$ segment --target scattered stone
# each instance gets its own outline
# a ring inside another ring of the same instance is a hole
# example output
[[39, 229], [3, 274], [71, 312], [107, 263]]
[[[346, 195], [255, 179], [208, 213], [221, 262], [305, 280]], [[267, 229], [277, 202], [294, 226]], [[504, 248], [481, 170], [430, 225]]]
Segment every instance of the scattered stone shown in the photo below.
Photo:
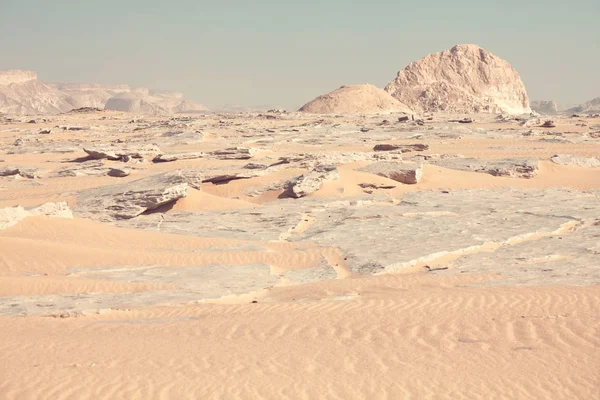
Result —
[[31, 179], [39, 178], [43, 175], [44, 170], [36, 168], [18, 167], [12, 167], [8, 167], [0, 168], [0, 177], [19, 176], [24, 178]]
[[409, 121], [409, 117], [407, 116], [403, 116], [398, 118], [398, 122], [405, 122]]
[[459, 123], [467, 124], [472, 123], [475, 121], [471, 118], [470, 118], [467, 117], [457, 121]]
[[45, 130], [43, 130], [38, 133], [40, 134], [51, 134], [51, 130], [49, 129]]
[[360, 169], [359, 171], [366, 172], [387, 178], [406, 184], [415, 184], [419, 182], [423, 174], [423, 165], [411, 164], [404, 164], [384, 161], [371, 164], [370, 165]]

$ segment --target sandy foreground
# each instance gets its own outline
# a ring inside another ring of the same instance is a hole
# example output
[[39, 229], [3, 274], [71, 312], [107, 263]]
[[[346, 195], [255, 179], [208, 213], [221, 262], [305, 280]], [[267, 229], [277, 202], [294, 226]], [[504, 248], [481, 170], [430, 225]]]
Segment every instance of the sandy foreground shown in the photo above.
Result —
[[[459, 117], [435, 115], [423, 122], [396, 122], [400, 115], [326, 117], [296, 114], [200, 115], [144, 118], [115, 112], [90, 112], [41, 117], [0, 117], [0, 171], [18, 168], [25, 172], [0, 176], [0, 212], [16, 206], [30, 208], [51, 202], [67, 202], [74, 218], [39, 215], [21, 219], [0, 230], [0, 399], [160, 399], [211, 398], [336, 399], [362, 398], [417, 399], [594, 399], [600, 391], [600, 165], [600, 117], [555, 117], [555, 129], [513, 119], [497, 121], [494, 116], [477, 116], [472, 124], [452, 122]], [[184, 169], [202, 176], [203, 184], [187, 188], [187, 196], [131, 218], [113, 218], [102, 210], [89, 210], [88, 192]], [[153, 163], [153, 155], [116, 160], [90, 160], [82, 149], [112, 144], [116, 147], [155, 144], [162, 154], [203, 153], [195, 158]], [[423, 168], [423, 176], [417, 184], [406, 184], [364, 170], [380, 161]], [[337, 173], [318, 182], [315, 190], [299, 198], [289, 198], [289, 181], [318, 170], [322, 164], [335, 165]], [[210, 152], [232, 147], [253, 149], [252, 155], [222, 159]], [[372, 151], [376, 144], [403, 146], [402, 151]], [[107, 174], [113, 168], [127, 168], [129, 176], [117, 177]]]

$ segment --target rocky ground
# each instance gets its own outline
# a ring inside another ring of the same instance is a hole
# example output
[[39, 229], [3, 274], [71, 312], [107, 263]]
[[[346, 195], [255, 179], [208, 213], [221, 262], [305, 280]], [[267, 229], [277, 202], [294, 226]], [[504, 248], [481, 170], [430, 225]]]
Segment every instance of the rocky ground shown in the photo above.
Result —
[[[599, 254], [600, 118], [557, 118], [555, 128], [545, 128], [538, 117], [517, 118], [484, 116], [466, 120], [437, 115], [406, 119], [403, 114], [383, 116], [313, 116], [296, 113], [146, 117], [97, 111], [34, 118], [3, 118], [0, 129], [2, 148], [0, 205], [4, 239], [19, 237], [7, 227], [28, 215], [27, 208], [51, 202], [67, 202], [75, 218], [96, 221], [123, 228], [204, 238], [221, 238], [240, 241], [234, 248], [207, 246], [195, 254], [221, 252], [225, 260], [239, 253], [265, 253], [271, 244], [284, 244], [295, 251], [314, 251], [311, 262], [270, 264], [267, 256], [235, 266], [223, 261], [183, 263], [174, 269], [156, 265], [128, 265], [96, 260], [94, 269], [66, 263], [57, 276], [124, 282], [139, 282], [170, 285], [173, 289], [129, 295], [79, 293], [75, 302], [71, 293], [0, 298], [0, 311], [7, 315], [45, 315], [185, 301], [196, 301], [264, 291], [271, 287], [353, 276], [383, 274], [413, 268], [447, 274], [485, 272], [521, 284], [595, 284], [600, 277], [594, 260]], [[5, 278], [56, 274], [14, 263], [14, 253], [3, 259], [0, 271]], [[326, 256], [334, 248], [338, 256]]]
[[[145, 313], [155, 307], [171, 307], [186, 318], [195, 313], [186, 307], [207, 303], [266, 304], [368, 300], [370, 291], [401, 290], [412, 280], [421, 279], [425, 287], [435, 285], [493, 289], [497, 287], [580, 287], [597, 288], [600, 274], [600, 117], [586, 115], [553, 117], [552, 125], [536, 116], [456, 115], [427, 114], [417, 117], [401, 114], [362, 116], [320, 116], [298, 113], [215, 114], [163, 117], [140, 116], [108, 111], [91, 111], [32, 117], [0, 116], [0, 314], [4, 317], [90, 317], [128, 312]], [[585, 381], [583, 394], [593, 392], [593, 378]]]

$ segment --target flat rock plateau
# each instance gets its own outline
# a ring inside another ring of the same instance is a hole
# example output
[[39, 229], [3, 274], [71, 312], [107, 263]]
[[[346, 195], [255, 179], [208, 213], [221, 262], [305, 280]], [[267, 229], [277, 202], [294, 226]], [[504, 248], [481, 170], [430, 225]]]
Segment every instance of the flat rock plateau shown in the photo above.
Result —
[[80, 110], [76, 112], [30, 117], [0, 114], [0, 399], [332, 398], [407, 398], [420, 399], [515, 398], [593, 399], [600, 391], [600, 117], [591, 115], [552, 115], [552, 124], [539, 117], [443, 113], [323, 115], [279, 111], [237, 114], [138, 115], [119, 111]]

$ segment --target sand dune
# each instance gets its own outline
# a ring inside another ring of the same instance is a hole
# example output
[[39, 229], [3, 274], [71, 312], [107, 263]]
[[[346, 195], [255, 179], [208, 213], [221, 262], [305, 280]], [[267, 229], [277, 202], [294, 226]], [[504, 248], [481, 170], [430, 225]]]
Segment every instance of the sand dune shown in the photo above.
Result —
[[[594, 398], [598, 384], [598, 321], [592, 314], [600, 305], [596, 288], [553, 288], [520, 290], [508, 288], [459, 288], [430, 279], [385, 278], [337, 281], [334, 286], [301, 288], [291, 297], [288, 291], [277, 301], [277, 290], [265, 304], [209, 305], [122, 312], [81, 319], [1, 319], [4, 329], [0, 332], [2, 357], [13, 358], [12, 368], [3, 371], [0, 389], [8, 399], [17, 397], [69, 399], [90, 398], [140, 399], [145, 398], [247, 398], [255, 395], [265, 398], [483, 398]], [[20, 384], [24, 379], [29, 383], [26, 389]], [[81, 342], [94, 344], [81, 349]]]

